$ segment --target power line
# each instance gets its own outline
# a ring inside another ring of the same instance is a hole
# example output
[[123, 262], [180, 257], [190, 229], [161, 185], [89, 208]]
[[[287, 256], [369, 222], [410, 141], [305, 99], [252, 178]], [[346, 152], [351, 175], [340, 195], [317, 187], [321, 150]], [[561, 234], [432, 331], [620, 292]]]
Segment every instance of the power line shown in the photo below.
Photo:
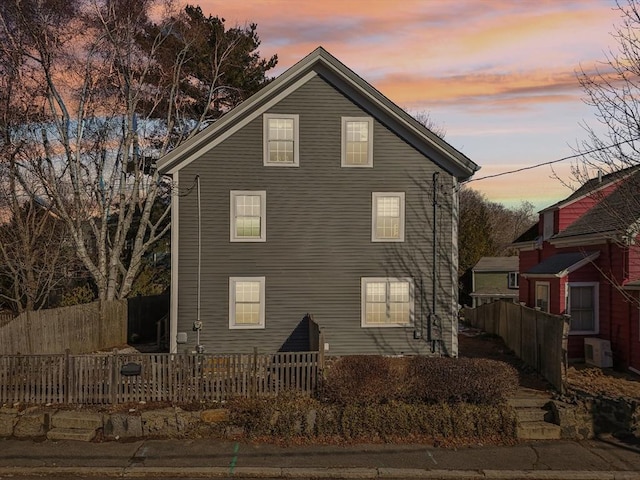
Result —
[[470, 179], [462, 183], [468, 183], [502, 176], [516, 173], [544, 166], [549, 165], [595, 153], [609, 149], [614, 147], [618, 147], [624, 144], [630, 143], [636, 140], [640, 139], [640, 136], [632, 139], [601, 147], [591, 150], [568, 156], [562, 158], [541, 163], [509, 171], [477, 178]]

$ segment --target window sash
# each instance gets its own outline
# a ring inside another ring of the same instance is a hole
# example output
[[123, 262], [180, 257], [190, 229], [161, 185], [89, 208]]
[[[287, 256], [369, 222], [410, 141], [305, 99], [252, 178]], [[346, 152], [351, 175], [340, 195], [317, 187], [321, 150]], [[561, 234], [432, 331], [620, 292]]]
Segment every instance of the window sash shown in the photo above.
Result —
[[385, 242], [400, 242], [404, 241], [405, 208], [405, 196], [404, 192], [373, 192], [372, 197], [372, 241]]
[[345, 121], [346, 149], [345, 163], [348, 165], [367, 165], [369, 162], [369, 122], [365, 121]]
[[410, 279], [384, 279], [362, 278], [363, 313], [362, 326], [405, 326], [411, 324], [413, 297], [412, 293], [413, 285]]
[[229, 329], [256, 329], [265, 328], [265, 277], [229, 277]]
[[373, 119], [370, 117], [342, 117], [342, 144], [341, 165], [344, 167], [373, 167]]
[[233, 242], [262, 242], [266, 241], [266, 191], [231, 191], [230, 232], [230, 240]]
[[263, 118], [264, 156], [264, 166], [298, 166], [298, 137], [298, 115], [276, 114], [264, 114]]

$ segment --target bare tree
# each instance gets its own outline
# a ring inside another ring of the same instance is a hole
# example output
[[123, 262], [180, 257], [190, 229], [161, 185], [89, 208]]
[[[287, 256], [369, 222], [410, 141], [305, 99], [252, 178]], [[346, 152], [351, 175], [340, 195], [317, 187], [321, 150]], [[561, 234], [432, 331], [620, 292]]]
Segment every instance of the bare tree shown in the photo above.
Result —
[[[576, 74], [585, 94], [585, 102], [593, 108], [597, 126], [583, 125], [587, 133], [587, 139], [579, 144], [577, 149], [582, 155], [572, 169], [572, 175], [587, 195], [593, 197], [597, 206], [597, 216], [600, 220], [589, 225], [594, 231], [624, 250], [637, 250], [640, 213], [640, 47], [638, 40], [640, 33], [640, 0], [628, 0], [615, 2], [621, 18], [612, 35], [617, 47], [607, 52], [602, 63], [592, 70], [582, 69]], [[616, 278], [610, 271], [600, 271], [614, 286], [619, 287], [624, 279]], [[640, 267], [635, 259], [636, 264], [628, 268], [633, 271]], [[598, 188], [601, 183], [605, 185], [616, 185], [609, 188]], [[628, 255], [631, 262], [639, 255]], [[626, 291], [619, 289], [622, 294], [629, 297]]]
[[3, 141], [7, 150], [19, 142], [30, 151], [31, 161], [19, 163], [16, 174], [39, 180], [35, 186], [24, 182], [25, 191], [32, 199], [41, 194], [64, 225], [79, 258], [95, 283], [100, 299], [124, 298], [128, 295], [143, 263], [144, 254], [168, 231], [169, 202], [157, 213], [158, 199], [171, 189], [152, 167], [155, 160], [261, 87], [267, 81], [266, 72], [276, 64], [276, 57], [263, 61], [256, 52], [259, 42], [254, 26], [226, 29], [223, 19], [204, 16], [198, 7], [188, 7], [181, 11], [172, 0], [8, 0], [0, 5], [0, 42], [4, 61], [19, 72], [11, 82], [28, 79], [33, 104], [40, 106], [40, 119], [37, 124], [26, 119], [20, 132]]

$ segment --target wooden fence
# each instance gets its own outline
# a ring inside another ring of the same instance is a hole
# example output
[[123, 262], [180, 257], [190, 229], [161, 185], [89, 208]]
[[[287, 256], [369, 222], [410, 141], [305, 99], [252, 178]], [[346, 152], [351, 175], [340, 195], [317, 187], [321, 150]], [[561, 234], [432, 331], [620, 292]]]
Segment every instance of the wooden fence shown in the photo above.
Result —
[[[253, 397], [274, 395], [283, 390], [293, 389], [309, 394], [316, 390], [321, 372], [323, 358], [321, 352], [298, 352], [267, 354], [192, 355], [182, 354], [114, 354], [92, 355], [72, 355], [68, 353], [52, 355], [22, 355], [0, 356], [0, 403], [53, 404], [78, 404], [87, 405], [163, 401], [184, 403], [222, 401], [235, 396]], [[140, 374], [126, 376], [124, 370], [138, 369]]]
[[113, 301], [97, 301], [92, 303], [60, 308], [25, 312], [0, 327], [0, 355], [25, 354], [45, 354], [64, 353], [67, 348], [76, 353], [87, 353], [102, 349], [127, 344], [127, 300], [115, 300]]
[[465, 320], [475, 327], [500, 336], [511, 350], [528, 365], [534, 368], [540, 373], [559, 391], [563, 392], [567, 365], [567, 343], [569, 327], [569, 317], [553, 315], [508, 301], [498, 301], [473, 308], [464, 308], [463, 313]]

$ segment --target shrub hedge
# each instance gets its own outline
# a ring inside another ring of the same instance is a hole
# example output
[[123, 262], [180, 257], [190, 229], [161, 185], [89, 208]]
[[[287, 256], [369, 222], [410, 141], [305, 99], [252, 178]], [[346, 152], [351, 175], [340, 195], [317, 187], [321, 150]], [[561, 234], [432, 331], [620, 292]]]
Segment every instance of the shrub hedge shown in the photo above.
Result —
[[385, 440], [403, 438], [411, 438], [482, 439], [490, 438], [515, 439], [516, 423], [514, 411], [500, 406], [474, 405], [464, 403], [448, 404], [409, 404], [392, 401], [384, 404], [358, 405], [329, 405], [307, 397], [286, 395], [273, 399], [262, 398], [254, 399], [236, 399], [229, 403], [231, 424], [242, 427], [246, 435], [253, 438], [260, 437], [295, 438], [303, 436], [307, 438], [342, 438], [346, 440]]
[[514, 392], [518, 385], [518, 375], [516, 369], [503, 362], [485, 359], [430, 357], [417, 357], [394, 358], [375, 356], [350, 356], [340, 358], [328, 370], [321, 393], [321, 397], [332, 403], [344, 405], [361, 405], [382, 404], [394, 401], [413, 404], [456, 403], [462, 402], [478, 405], [497, 405], [502, 403]]
[[502, 362], [483, 359], [460, 359], [421, 357], [393, 358], [374, 356], [351, 356], [340, 358], [329, 368], [318, 399], [310, 398], [294, 392], [285, 392], [274, 398], [236, 398], [229, 403], [231, 423], [242, 428], [246, 435], [253, 437], [337, 437], [349, 440], [359, 439], [376, 440], [418, 437], [457, 439], [515, 438], [516, 423], [514, 410], [505, 406], [506, 399], [517, 389], [518, 375], [514, 368]]

